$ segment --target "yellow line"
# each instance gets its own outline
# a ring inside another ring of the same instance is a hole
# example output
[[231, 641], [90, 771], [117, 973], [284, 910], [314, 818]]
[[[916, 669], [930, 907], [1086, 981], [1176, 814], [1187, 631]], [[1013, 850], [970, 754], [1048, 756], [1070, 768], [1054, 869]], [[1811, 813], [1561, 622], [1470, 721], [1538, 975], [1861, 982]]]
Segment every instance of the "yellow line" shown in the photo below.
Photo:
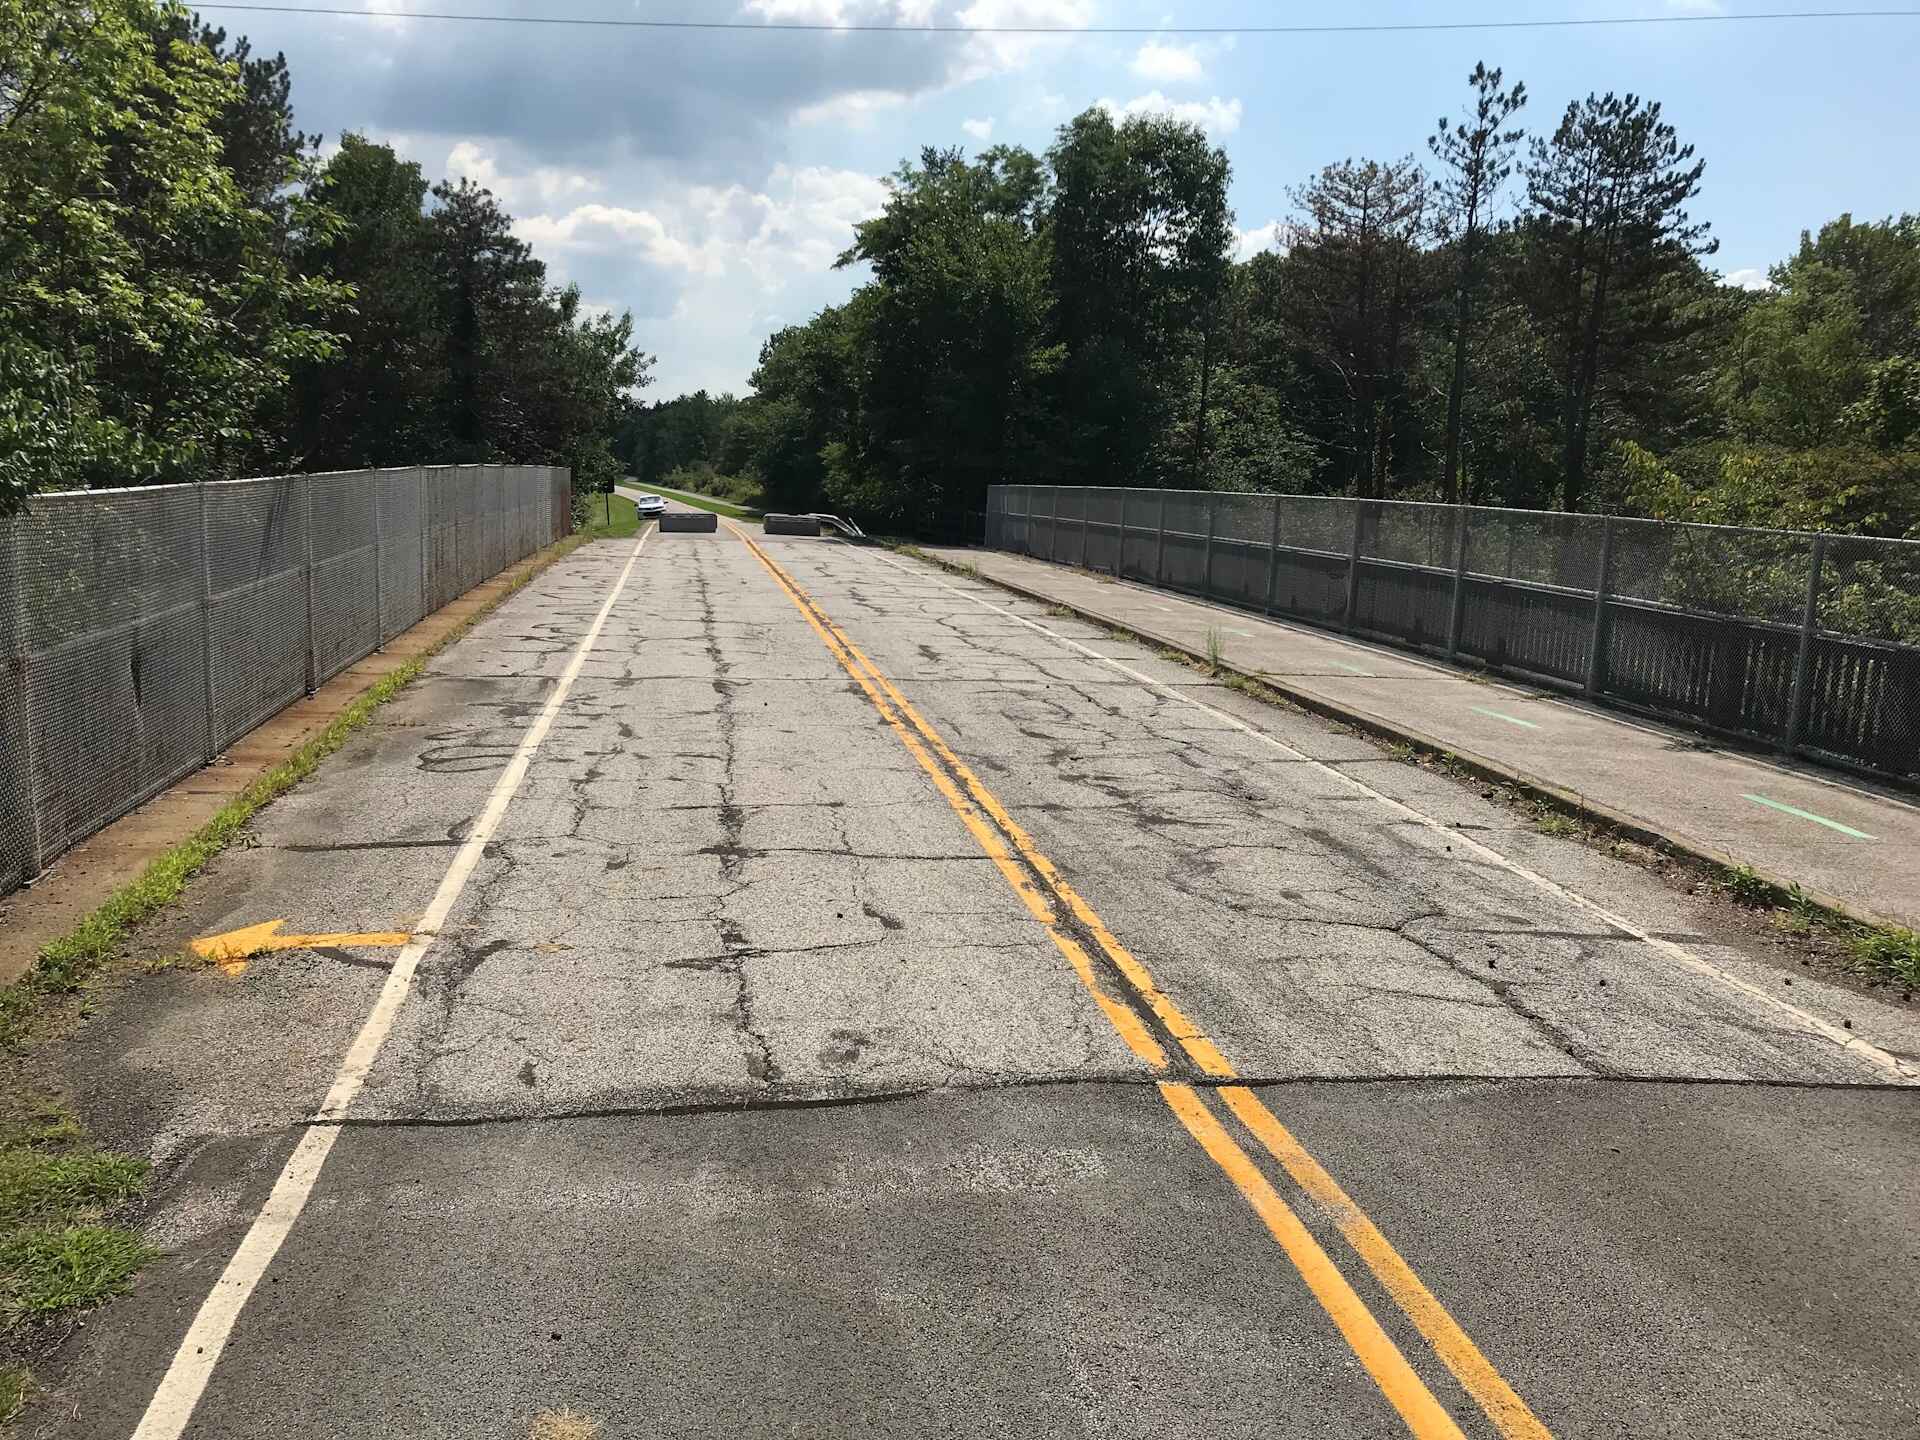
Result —
[[1432, 1394], [1302, 1222], [1189, 1086], [1163, 1082], [1159, 1087], [1164, 1099], [1202, 1148], [1230, 1178], [1288, 1256], [1358, 1358], [1416, 1437], [1464, 1437], [1463, 1432]]
[[1336, 1226], [1466, 1390], [1472, 1395], [1503, 1435], [1514, 1440], [1551, 1440], [1551, 1435], [1355, 1201], [1280, 1122], [1251, 1089], [1227, 1085], [1219, 1090], [1230, 1109], [1277, 1159], [1299, 1186], [1329, 1214]]
[[[1240, 1078], [1212, 1041], [1158, 988], [1146, 966], [1130, 953], [972, 771], [864, 653], [837, 627], [785, 571], [743, 532], [730, 525], [876, 706], [957, 811], [1030, 910], [1048, 930], [1137, 1055], [1148, 1056], [1115, 1014], [1123, 1015], [1158, 1055], [1160, 1048], [1129, 1008], [1118, 1005], [1098, 987], [1086, 952], [1056, 928], [1053, 913], [1024, 872], [1011, 862], [998, 833], [981, 821], [980, 811], [990, 815], [1021, 856], [1085, 929], [1202, 1073], [1219, 1080]], [[1329, 1211], [1339, 1231], [1506, 1440], [1553, 1440], [1550, 1433], [1364, 1212], [1252, 1091], [1241, 1086], [1224, 1086], [1221, 1092], [1228, 1105], [1303, 1190]], [[937, 752], [965, 788], [964, 796], [926, 751]]]
[[751, 542], [747, 544], [835, 657], [862, 688], [873, 705], [926, 772], [1006, 880], [1067, 959], [1133, 1053], [1157, 1070], [1165, 1068], [1165, 1052], [1132, 1009], [1108, 994], [1099, 984], [1090, 958], [1078, 941], [1058, 928], [1048, 903], [1012, 858], [1000, 838], [928, 754], [924, 747], [850, 658], [783, 572]]

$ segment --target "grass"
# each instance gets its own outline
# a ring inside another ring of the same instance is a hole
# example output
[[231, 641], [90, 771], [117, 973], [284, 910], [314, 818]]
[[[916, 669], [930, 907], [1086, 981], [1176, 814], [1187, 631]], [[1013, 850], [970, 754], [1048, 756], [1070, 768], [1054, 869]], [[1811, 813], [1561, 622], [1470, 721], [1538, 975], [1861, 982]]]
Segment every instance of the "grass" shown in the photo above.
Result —
[[1851, 948], [1854, 967], [1866, 977], [1911, 988], [1920, 987], [1920, 933], [1899, 927], [1889, 927], [1878, 929], [1867, 929], [1854, 937]]
[[8, 1425], [20, 1415], [34, 1392], [34, 1387], [31, 1373], [23, 1366], [11, 1365], [0, 1368], [0, 1426]]
[[760, 510], [688, 491], [673, 489], [657, 485], [644, 486], [634, 485], [629, 487], [657, 493], [682, 502], [691, 506], [731, 518], [742, 519], [759, 519], [762, 514]]
[[[88, 1144], [83, 1129], [63, 1107], [42, 1097], [9, 1096], [13, 1113], [0, 1128], [0, 1321], [11, 1335], [58, 1316], [87, 1309], [127, 1290], [140, 1266], [157, 1254], [135, 1231], [103, 1223], [107, 1215], [144, 1193], [150, 1178], [146, 1161], [99, 1150]], [[24, 1368], [0, 1367], [0, 1417], [23, 1405], [32, 1381]]]
[[589, 501], [587, 524], [577, 533], [594, 540], [628, 538], [637, 534], [641, 521], [634, 501], [619, 495], [608, 496], [597, 495], [588, 497]]
[[1222, 669], [1224, 660], [1224, 644], [1222, 635], [1218, 627], [1209, 627], [1205, 634], [1205, 663], [1207, 672], [1218, 677]]
[[1773, 907], [1779, 892], [1776, 886], [1762, 877], [1748, 864], [1722, 870], [1721, 885], [1731, 900], [1745, 908], [1760, 909]]
[[530, 1433], [530, 1440], [594, 1440], [602, 1433], [599, 1422], [586, 1415], [568, 1408], [544, 1412], [534, 1418]]

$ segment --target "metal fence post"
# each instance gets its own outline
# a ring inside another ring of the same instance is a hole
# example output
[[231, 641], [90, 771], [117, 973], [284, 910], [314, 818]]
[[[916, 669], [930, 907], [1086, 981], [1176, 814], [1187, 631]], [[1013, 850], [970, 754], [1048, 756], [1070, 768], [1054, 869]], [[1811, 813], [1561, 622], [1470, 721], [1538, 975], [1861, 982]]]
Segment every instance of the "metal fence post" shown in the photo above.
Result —
[[1156, 547], [1153, 584], [1159, 587], [1163, 581], [1164, 547], [1166, 527], [1167, 491], [1163, 488], [1159, 492], [1159, 499]]
[[311, 476], [298, 476], [304, 496], [305, 582], [306, 604], [306, 660], [305, 693], [311, 697], [316, 690], [315, 628], [314, 611], [314, 560]]
[[203, 703], [205, 714], [205, 762], [211, 764], [217, 754], [214, 697], [211, 614], [211, 550], [206, 481], [196, 484], [200, 518], [201, 560], [201, 593], [200, 604], [203, 646]]
[[12, 554], [12, 595], [0, 596], [0, 602], [12, 605], [13, 633], [17, 654], [0, 657], [0, 662], [11, 668], [18, 664], [20, 717], [20, 761], [25, 770], [21, 778], [21, 801], [28, 833], [23, 837], [29, 849], [23, 861], [22, 884], [44, 870], [48, 858], [43, 855], [44, 835], [33, 740], [32, 695], [25, 590], [25, 522], [23, 514], [6, 523]]
[[1131, 490], [1123, 488], [1120, 492], [1119, 530], [1112, 573], [1116, 579], [1121, 577], [1124, 567], [1124, 554], [1127, 537], [1127, 504]]
[[1081, 496], [1080, 535], [1081, 540], [1079, 562], [1080, 568], [1086, 568], [1087, 564], [1089, 529], [1088, 511], [1091, 492], [1083, 489]]
[[384, 594], [384, 548], [382, 512], [382, 493], [386, 472], [370, 468], [369, 472], [373, 498], [375, 579], [377, 650], [384, 648], [386, 637]]
[[1354, 511], [1345, 601], [1344, 626], [1349, 630], [1354, 629], [1357, 610], [1358, 586], [1358, 566], [1361, 547], [1365, 502], [1357, 497], [1353, 501]]
[[1613, 517], [1607, 516], [1602, 519], [1601, 546], [1591, 631], [1589, 664], [1584, 693], [1590, 698], [1596, 697], [1604, 687], [1606, 676], [1608, 598], [1610, 594], [1614, 530]]
[[1814, 536], [1809, 578], [1797, 651], [1790, 699], [1788, 724], [1783, 748], [1789, 756], [1798, 751], [1810, 703], [1809, 688], [1812, 643], [1818, 628], [1818, 609], [1819, 591], [1828, 539], [1827, 533]]
[[1281, 524], [1281, 498], [1276, 493], [1272, 498], [1272, 510], [1270, 530], [1269, 561], [1263, 613], [1270, 615], [1274, 612], [1277, 583], [1278, 556]]
[[1060, 488], [1057, 484], [1052, 487], [1051, 510], [1049, 518], [1049, 534], [1048, 559], [1050, 563], [1057, 560], [1058, 516], [1058, 501]]
[[419, 560], [422, 619], [436, 608], [432, 594], [428, 588], [430, 516], [428, 507], [427, 480], [427, 470], [423, 467], [416, 470], [417, 511], [419, 536]]
[[1204, 556], [1203, 582], [1201, 589], [1201, 594], [1211, 597], [1213, 593], [1213, 560], [1218, 494], [1210, 494], [1207, 503], [1207, 525]]
[[1450, 661], [1456, 658], [1463, 628], [1465, 597], [1465, 583], [1469, 542], [1470, 509], [1463, 503], [1456, 508], [1456, 552], [1446, 649], [1446, 656]]

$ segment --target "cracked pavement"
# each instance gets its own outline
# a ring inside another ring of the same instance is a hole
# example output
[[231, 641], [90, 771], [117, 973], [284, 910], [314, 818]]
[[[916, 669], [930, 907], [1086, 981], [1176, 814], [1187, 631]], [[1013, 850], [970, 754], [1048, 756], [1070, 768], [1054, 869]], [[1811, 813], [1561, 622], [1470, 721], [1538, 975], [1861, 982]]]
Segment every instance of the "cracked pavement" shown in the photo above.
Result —
[[[522, 1436], [535, 1412], [572, 1405], [611, 1437], [829, 1435], [1396, 1436], [1407, 1430], [1235, 1189], [1167, 1113], [1145, 1068], [898, 738], [750, 552], [726, 532], [654, 537], [410, 992], [305, 1213], [244, 1312], [188, 1433], [197, 1436]], [[1823, 1034], [1600, 923], [1309, 764], [1021, 623], [1034, 620], [1261, 730], [1891, 1053], [1920, 1056], [1912, 1009], [1788, 975], [1686, 897], [1302, 715], [1265, 707], [1082, 624], [876, 550], [802, 539], [762, 543], [1000, 798], [1076, 889], [1384, 1231], [1553, 1435], [1876, 1436], [1920, 1433], [1920, 1113], [1915, 1096]], [[159, 1180], [144, 1228], [169, 1255], [65, 1347], [56, 1395], [29, 1416], [29, 1435], [128, 1436], [195, 1311], [254, 1217], [387, 976], [393, 952], [331, 948], [258, 957], [241, 977], [185, 967], [130, 982], [66, 1047], [65, 1077], [102, 1138], [153, 1156]], [[268, 918], [305, 933], [412, 927], [633, 548], [602, 541], [545, 573], [481, 624], [215, 864], [143, 939], [157, 949]], [[1294, 1206], [1467, 1435], [1499, 1434], [1338, 1239], [1332, 1217], [1294, 1192]]]

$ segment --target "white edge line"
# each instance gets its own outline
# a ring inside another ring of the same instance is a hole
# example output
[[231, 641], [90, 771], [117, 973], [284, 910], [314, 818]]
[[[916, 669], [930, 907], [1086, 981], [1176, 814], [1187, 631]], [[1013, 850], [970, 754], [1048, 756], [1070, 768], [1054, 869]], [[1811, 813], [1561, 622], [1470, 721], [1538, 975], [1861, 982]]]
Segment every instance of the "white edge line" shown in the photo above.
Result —
[[1608, 926], [1651, 948], [1682, 967], [1718, 982], [1792, 1020], [1903, 1082], [1920, 1079], [1920, 1071], [1886, 1050], [1727, 971], [1682, 946], [1652, 934], [1603, 905], [1511, 859], [1488, 846], [1292, 746], [1261, 729], [1020, 614], [952, 584], [940, 575], [930, 575], [882, 555], [874, 558], [909, 574], [919, 575], [987, 609], [1011, 618], [1129, 676], [1138, 682], [1220, 719], [1234, 728], [1300, 760], [1483, 858], [1488, 862], [1589, 913]]
[[310, 1198], [322, 1168], [341, 1131], [340, 1123], [364, 1084], [408, 996], [418, 964], [431, 947], [478, 864], [585, 663], [654, 528], [645, 527], [619, 577], [567, 665], [554, 690], [493, 787], [486, 806], [451, 863], [416, 929], [416, 937], [401, 951], [377, 999], [341, 1063], [328, 1092], [244, 1238], [202, 1304], [144, 1414], [132, 1440], [178, 1440], [187, 1427], [240, 1314]]

